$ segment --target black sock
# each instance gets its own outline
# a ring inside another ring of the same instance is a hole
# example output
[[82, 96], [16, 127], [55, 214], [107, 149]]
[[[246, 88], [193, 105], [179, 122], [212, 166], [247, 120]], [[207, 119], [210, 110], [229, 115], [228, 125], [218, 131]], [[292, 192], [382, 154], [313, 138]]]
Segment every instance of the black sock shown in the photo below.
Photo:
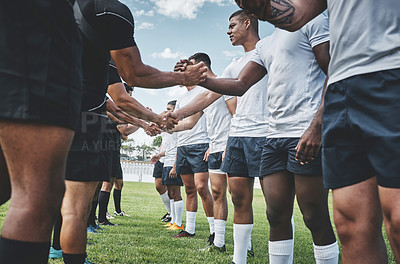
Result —
[[84, 263], [87, 256], [87, 254], [86, 253], [80, 254], [67, 254], [63, 252], [63, 259], [65, 264], [82, 264]]
[[98, 221], [100, 222], [104, 222], [106, 219], [106, 214], [109, 201], [110, 196], [110, 192], [100, 191], [99, 196], [98, 202], [99, 206]]
[[62, 223], [62, 217], [61, 212], [60, 212], [57, 217], [56, 220], [53, 230], [53, 238], [52, 247], [57, 250], [61, 250], [60, 241], [60, 235]]
[[50, 244], [50, 242], [27, 242], [8, 239], [1, 237], [0, 240], [0, 263], [26, 264], [27, 263], [44, 264], [48, 264], [48, 259]]
[[95, 221], [96, 215], [95, 215], [97, 207], [97, 203], [99, 202], [96, 201], [92, 201], [92, 205], [88, 220], [87, 226], [89, 227], [90, 226], [96, 226], [96, 222]]
[[115, 210], [117, 213], [121, 213], [121, 190], [118, 190], [114, 188], [113, 196], [114, 200]]

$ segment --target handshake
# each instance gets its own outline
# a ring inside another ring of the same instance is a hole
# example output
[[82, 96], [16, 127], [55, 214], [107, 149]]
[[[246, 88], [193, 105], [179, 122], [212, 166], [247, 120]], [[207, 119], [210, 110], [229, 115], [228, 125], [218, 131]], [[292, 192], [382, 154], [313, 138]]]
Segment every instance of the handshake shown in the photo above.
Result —
[[179, 119], [178, 118], [173, 112], [165, 111], [159, 115], [160, 119], [158, 120], [161, 120], [157, 123], [152, 122], [148, 123], [146, 127], [143, 127], [147, 135], [151, 136], [155, 136], [161, 133], [162, 132], [172, 132], [174, 128], [178, 123]]

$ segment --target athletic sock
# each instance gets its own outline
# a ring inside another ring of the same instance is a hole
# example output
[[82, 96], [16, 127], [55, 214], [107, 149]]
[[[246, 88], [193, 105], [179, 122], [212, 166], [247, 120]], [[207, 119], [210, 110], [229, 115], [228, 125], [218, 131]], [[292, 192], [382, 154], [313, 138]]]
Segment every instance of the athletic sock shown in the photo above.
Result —
[[234, 229], [234, 253], [233, 262], [236, 264], [245, 264], [247, 261], [247, 250], [249, 242], [248, 243], [249, 239], [253, 226], [253, 224], [235, 224], [233, 225]]
[[166, 191], [166, 192], [160, 195], [161, 199], [163, 202], [168, 213], [171, 214], [170, 201], [168, 194], [168, 191]]
[[215, 217], [207, 217], [208, 222], [209, 224], [210, 234], [211, 234], [215, 233], [214, 218]]
[[179, 226], [182, 226], [182, 221], [183, 209], [184, 205], [183, 204], [183, 200], [179, 200], [181, 201], [176, 201], [174, 202], [175, 214], [176, 219], [175, 223]]
[[53, 230], [53, 238], [52, 247], [56, 250], [61, 250], [60, 241], [60, 235], [62, 223], [62, 217], [61, 212], [60, 212], [57, 217], [56, 220]]
[[121, 194], [122, 190], [118, 190], [114, 188], [113, 194], [115, 210], [117, 213], [121, 213], [122, 209], [121, 211]]
[[8, 239], [1, 237], [0, 240], [0, 263], [24, 264], [28, 263], [43, 264], [47, 264], [50, 246], [50, 242], [30, 242], [20, 241]]
[[106, 221], [106, 214], [109, 201], [110, 196], [110, 192], [100, 191], [99, 196], [98, 203], [99, 205], [98, 220], [101, 223]]
[[252, 250], [252, 245], [251, 236], [251, 232], [250, 234], [248, 244], [247, 250], [249, 251]]
[[174, 200], [172, 199], [170, 199], [170, 204], [171, 212], [170, 217], [171, 215], [171, 219], [170, 223], [173, 224], [175, 223], [176, 217], [174, 202]]
[[63, 256], [64, 264], [82, 264], [84, 263], [87, 256], [87, 254], [86, 253], [80, 254], [67, 254], [63, 252], [62, 254]]
[[185, 230], [190, 234], [195, 234], [195, 227], [196, 213], [198, 212], [194, 212], [186, 211], [186, 226]]
[[318, 246], [314, 244], [314, 254], [316, 262], [316, 264], [337, 264], [339, 259], [339, 249], [337, 241], [329, 245], [319, 246]]
[[215, 228], [215, 232], [214, 245], [218, 247], [222, 247], [225, 243], [225, 234], [226, 220], [216, 219], [214, 221]]
[[294, 239], [288, 239], [290, 240], [273, 241], [269, 241], [269, 263], [272, 264], [291, 264], [293, 259], [293, 257]]
[[95, 215], [97, 207], [97, 203], [99, 202], [96, 201], [92, 201], [91, 209], [88, 220], [87, 224], [88, 228], [90, 226], [96, 226], [96, 222], [95, 221], [96, 215]]

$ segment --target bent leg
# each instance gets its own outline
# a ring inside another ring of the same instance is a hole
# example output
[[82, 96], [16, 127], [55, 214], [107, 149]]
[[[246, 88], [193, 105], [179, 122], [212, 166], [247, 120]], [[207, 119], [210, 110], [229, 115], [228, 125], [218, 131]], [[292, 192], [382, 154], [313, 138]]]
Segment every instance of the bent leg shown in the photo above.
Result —
[[208, 217], [213, 217], [214, 212], [213, 211], [213, 201], [212, 196], [209, 189], [208, 182], [209, 177], [208, 172], [203, 172], [201, 173], [195, 173], [194, 176], [194, 180], [197, 192], [198, 192], [202, 200], [203, 207], [206, 215]]
[[226, 174], [223, 174], [209, 173], [210, 177], [211, 186], [213, 199], [214, 201], [214, 218], [217, 219], [227, 220], [228, 211], [227, 198], [226, 194], [227, 190], [227, 179]]
[[334, 220], [338, 234], [342, 247], [342, 263], [345, 264], [349, 263], [353, 264], [370, 263], [382, 264], [387, 263], [387, 254], [382, 232], [382, 213], [379, 201], [377, 182], [375, 176], [360, 183], [333, 190], [333, 198]]

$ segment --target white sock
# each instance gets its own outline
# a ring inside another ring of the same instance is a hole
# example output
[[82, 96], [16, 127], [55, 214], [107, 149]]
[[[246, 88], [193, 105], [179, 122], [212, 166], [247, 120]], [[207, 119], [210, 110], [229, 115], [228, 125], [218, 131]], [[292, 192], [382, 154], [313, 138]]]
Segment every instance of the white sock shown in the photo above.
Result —
[[235, 224], [233, 225], [234, 229], [234, 253], [233, 262], [236, 264], [245, 264], [247, 261], [247, 250], [249, 242], [248, 243], [249, 239], [253, 226], [253, 224]]
[[176, 217], [176, 212], [174, 204], [174, 200], [172, 199], [170, 199], [171, 216], [171, 220], [170, 223], [173, 224], [175, 223]]
[[160, 195], [161, 199], [163, 202], [168, 213], [171, 214], [170, 201], [169, 197], [168, 196], [168, 191], [166, 191], [166, 192]]
[[214, 221], [214, 217], [207, 217], [208, 222], [209, 224], [210, 234], [211, 234], [215, 233]]
[[288, 240], [274, 241], [269, 241], [269, 263], [272, 264], [291, 264], [293, 260], [293, 254], [294, 242], [293, 238]]
[[175, 224], [179, 226], [182, 226], [182, 222], [183, 208], [183, 200], [179, 200], [181, 201], [176, 201], [174, 202], [175, 214], [176, 219]]
[[250, 233], [248, 246], [247, 249], [249, 252], [252, 248], [251, 235], [251, 233]]
[[186, 226], [185, 230], [190, 234], [195, 234], [195, 227], [196, 213], [198, 212], [194, 212], [186, 211]]
[[[292, 216], [291, 220], [292, 230], [292, 238], [294, 242], [295, 234], [295, 225], [293, 215]], [[290, 256], [289, 263], [293, 263], [293, 249], [292, 252]]]
[[314, 255], [316, 262], [316, 264], [337, 264], [339, 259], [339, 249], [337, 241], [329, 245], [319, 246], [318, 246], [314, 244]]
[[215, 228], [215, 232], [214, 245], [218, 247], [222, 247], [225, 243], [225, 234], [226, 220], [216, 219], [214, 221]]

